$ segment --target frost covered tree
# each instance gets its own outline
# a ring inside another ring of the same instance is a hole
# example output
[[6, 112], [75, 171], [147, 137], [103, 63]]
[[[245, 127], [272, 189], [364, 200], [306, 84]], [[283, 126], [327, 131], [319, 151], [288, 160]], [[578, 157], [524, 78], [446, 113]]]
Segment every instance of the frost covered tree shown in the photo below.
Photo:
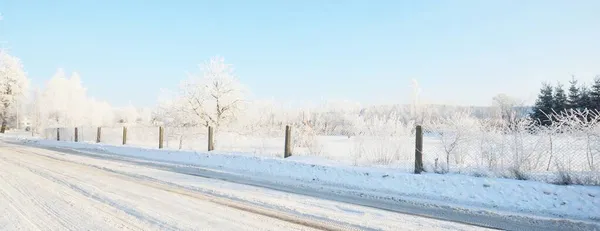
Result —
[[265, 136], [264, 137], [280, 136], [285, 126], [290, 121], [286, 121], [285, 116], [285, 112], [281, 106], [273, 101], [265, 100], [255, 100], [250, 102], [244, 102], [244, 119], [238, 119], [233, 125], [240, 129], [238, 131], [246, 134]]
[[32, 93], [29, 110], [29, 116], [31, 123], [31, 130], [32, 134], [35, 134], [40, 132], [40, 128], [44, 127], [43, 121], [44, 123], [44, 118], [42, 110], [42, 94], [40, 90], [36, 88]]
[[187, 106], [183, 99], [178, 94], [163, 90], [159, 96], [158, 106], [153, 112], [151, 122], [155, 125], [162, 125], [170, 127], [192, 127], [200, 125], [195, 117], [191, 115], [190, 110], [185, 106]]
[[69, 80], [70, 84], [67, 93], [68, 98], [67, 105], [69, 111], [69, 115], [71, 122], [69, 125], [71, 127], [80, 126], [90, 124], [87, 122], [91, 120], [91, 115], [88, 110], [89, 100], [86, 94], [87, 89], [83, 87], [80, 76], [77, 72], [73, 72]]
[[421, 89], [417, 80], [413, 79], [412, 82], [411, 89], [412, 87], [412, 93], [411, 114], [413, 120], [414, 120], [416, 124], [423, 124], [425, 119], [423, 114], [424, 110], [423, 106], [420, 101], [420, 96], [422, 89]]
[[85, 115], [86, 121], [81, 125], [94, 126], [94, 127], [101, 126], [110, 126], [115, 124], [115, 115], [113, 107], [109, 103], [105, 101], [99, 101], [95, 99], [91, 98], [86, 100], [88, 102], [87, 104], [86, 117]]
[[213, 126], [217, 132], [221, 127], [226, 126], [236, 120], [237, 113], [241, 110], [244, 97], [242, 84], [238, 80], [234, 74], [231, 65], [225, 63], [223, 58], [219, 57], [214, 57], [202, 65], [202, 76], [191, 76], [186, 80], [181, 83], [179, 95], [171, 104], [174, 107], [170, 110], [175, 110], [184, 115], [190, 123], [200, 124], [204, 126]]
[[29, 81], [19, 58], [9, 55], [6, 51], [0, 50], [0, 118], [2, 122], [0, 133], [4, 133], [6, 129], [9, 118], [15, 114], [19, 108], [15, 104], [24, 99], [24, 94], [28, 91]]
[[521, 117], [522, 102], [516, 99], [504, 94], [499, 94], [493, 98], [492, 106], [496, 109], [502, 123], [502, 127], [509, 130], [513, 130], [516, 124]]
[[113, 124], [114, 112], [108, 103], [89, 98], [86, 94], [86, 90], [83, 86], [80, 78], [77, 73], [73, 73], [69, 79], [66, 76], [63, 69], [59, 69], [48, 82], [42, 94], [42, 109], [47, 125], [51, 127], [65, 127], [88, 126], [97, 126]]
[[68, 108], [69, 94], [66, 92], [70, 91], [70, 83], [65, 74], [63, 69], [58, 69], [51, 79], [47, 83], [43, 92], [43, 109], [48, 120], [47, 125], [54, 127], [67, 126], [67, 122], [69, 119], [69, 106]]

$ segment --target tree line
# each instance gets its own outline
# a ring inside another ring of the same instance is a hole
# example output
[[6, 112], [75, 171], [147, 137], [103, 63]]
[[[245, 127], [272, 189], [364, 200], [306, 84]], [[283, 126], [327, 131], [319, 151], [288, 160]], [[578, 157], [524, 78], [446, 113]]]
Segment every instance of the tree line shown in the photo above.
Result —
[[586, 110], [598, 112], [600, 111], [600, 76], [596, 76], [590, 88], [584, 84], [579, 84], [577, 80], [574, 77], [569, 83], [569, 87], [567, 93], [564, 89], [564, 86], [560, 83], [554, 86], [548, 83], [543, 83], [542, 87], [539, 94], [532, 111], [531, 116], [534, 120], [545, 126], [552, 124], [553, 120], [553, 115], [559, 114], [574, 110], [577, 111], [586, 111]]

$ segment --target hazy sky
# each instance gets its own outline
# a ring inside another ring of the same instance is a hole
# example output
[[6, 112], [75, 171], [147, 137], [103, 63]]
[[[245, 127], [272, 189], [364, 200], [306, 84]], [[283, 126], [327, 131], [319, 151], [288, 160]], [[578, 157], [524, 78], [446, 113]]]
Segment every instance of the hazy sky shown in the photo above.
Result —
[[78, 71], [90, 95], [118, 106], [126, 105], [130, 100], [134, 105], [151, 106], [156, 102], [159, 89], [176, 87], [188, 72], [198, 72], [198, 64], [217, 54], [225, 57], [226, 62], [233, 64], [241, 81], [248, 86], [256, 98], [286, 101], [318, 101], [322, 99], [346, 99], [369, 103], [408, 102], [412, 78], [421, 84], [423, 97], [431, 101], [458, 104], [489, 105], [494, 94], [503, 93], [533, 102], [542, 81], [568, 81], [574, 74], [581, 80], [589, 81], [600, 72], [600, 1], [569, 0], [429, 1], [398, 0], [346, 1], [287, 1], [283, 0], [261, 1], [184, 1], [98, 0], [94, 1], [0, 0], [0, 10], [4, 19], [0, 24], [0, 39], [7, 42], [3, 46], [22, 60], [34, 85], [43, 86], [59, 66], [68, 72]]

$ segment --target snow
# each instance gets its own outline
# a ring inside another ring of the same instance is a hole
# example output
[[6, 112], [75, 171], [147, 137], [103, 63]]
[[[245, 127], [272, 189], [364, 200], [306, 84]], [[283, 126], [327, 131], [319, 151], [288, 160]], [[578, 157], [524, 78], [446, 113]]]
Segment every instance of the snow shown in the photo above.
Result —
[[19, 230], [49, 229], [56, 230], [324, 230], [421, 230], [425, 228], [439, 230], [485, 230], [480, 227], [402, 214], [338, 202], [285, 193], [278, 191], [186, 175], [130, 164], [75, 155], [29, 147], [0, 143], [0, 164], [4, 167], [0, 173], [0, 217], [0, 229]]
[[296, 156], [286, 159], [230, 153], [163, 150], [101, 144], [59, 142], [46, 140], [24, 139], [28, 143], [41, 146], [66, 148], [84, 151], [100, 151], [127, 157], [197, 166], [254, 177], [263, 177], [274, 181], [291, 181], [301, 184], [321, 185], [325, 187], [336, 187], [342, 190], [357, 190], [367, 194], [380, 195], [384, 198], [397, 198], [440, 206], [449, 206], [461, 209], [477, 211], [481, 210], [499, 214], [517, 214], [521, 216], [529, 216], [570, 219], [596, 223], [600, 221], [600, 187], [588, 186], [563, 186], [531, 181], [523, 181], [508, 179], [477, 177], [458, 174], [447, 174], [443, 175], [427, 173], [418, 175], [395, 169], [371, 167], [359, 167], [342, 164], [321, 158]]

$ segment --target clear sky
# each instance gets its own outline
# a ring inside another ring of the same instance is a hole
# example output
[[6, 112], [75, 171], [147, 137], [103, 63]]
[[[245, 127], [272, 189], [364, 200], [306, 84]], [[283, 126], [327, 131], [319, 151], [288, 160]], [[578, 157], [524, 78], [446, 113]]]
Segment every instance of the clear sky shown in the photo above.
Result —
[[175, 88], [188, 72], [198, 72], [198, 64], [215, 55], [223, 56], [227, 62], [233, 64], [240, 79], [252, 92], [255, 98], [285, 101], [318, 101], [322, 99], [351, 100], [367, 103], [408, 102], [412, 78], [421, 84], [423, 97], [431, 101], [467, 105], [489, 105], [494, 94], [503, 93], [533, 102], [542, 81], [568, 81], [573, 74], [582, 80], [589, 81], [600, 72], [600, 0], [530, 0], [477, 0], [469, 1], [451, 0], [427, 1], [399, 0], [263, 1], [210, 1], [72, 0], [0, 0], [0, 11], [4, 19], [0, 24], [0, 39], [7, 42], [3, 46], [22, 60], [34, 85], [43, 86], [58, 67], [79, 72], [89, 95], [117, 106], [127, 105], [129, 101], [138, 106], [153, 106], [160, 88]]

